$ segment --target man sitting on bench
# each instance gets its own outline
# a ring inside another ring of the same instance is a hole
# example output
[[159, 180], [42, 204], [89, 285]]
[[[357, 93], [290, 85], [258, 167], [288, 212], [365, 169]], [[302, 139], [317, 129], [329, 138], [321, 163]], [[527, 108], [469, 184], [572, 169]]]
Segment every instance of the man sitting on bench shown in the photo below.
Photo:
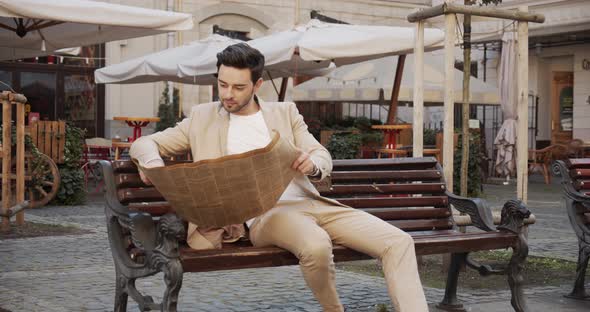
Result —
[[[196, 105], [189, 116], [174, 127], [136, 140], [130, 149], [130, 156], [145, 168], [165, 165], [160, 155], [170, 156], [191, 151], [194, 161], [241, 153], [266, 146], [271, 140], [271, 129], [275, 130], [301, 150], [301, 154], [291, 167], [298, 172], [283, 194], [275, 207], [264, 214], [246, 222], [252, 244], [258, 247], [275, 245], [291, 252], [299, 259], [304, 279], [325, 311], [344, 311], [336, 290], [332, 242], [361, 252], [381, 260], [390, 297], [397, 312], [419, 312], [428, 310], [418, 272], [413, 240], [410, 235], [376, 217], [364, 212], [344, 206], [336, 201], [320, 196], [309, 179], [321, 180], [331, 173], [332, 161], [329, 152], [310, 134], [294, 103], [264, 102], [255, 95], [263, 82], [264, 56], [257, 50], [242, 43], [228, 47], [217, 55], [219, 102]], [[200, 249], [213, 247], [197, 229], [197, 225], [189, 224], [187, 242], [192, 248]], [[234, 240], [244, 231], [230, 231], [225, 234], [227, 240]], [[144, 183], [150, 184], [141, 172]]]

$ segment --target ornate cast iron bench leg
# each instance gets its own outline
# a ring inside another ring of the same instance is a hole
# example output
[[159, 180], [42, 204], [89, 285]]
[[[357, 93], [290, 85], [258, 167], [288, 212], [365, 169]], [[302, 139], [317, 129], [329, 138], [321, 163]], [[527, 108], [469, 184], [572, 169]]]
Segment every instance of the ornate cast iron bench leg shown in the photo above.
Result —
[[114, 312], [126, 312], [127, 310], [128, 294], [127, 289], [128, 279], [120, 273], [116, 265], [115, 264], [116, 278], [116, 290], [114, 304]]
[[438, 304], [437, 303], [437, 308], [447, 311], [466, 311], [463, 306], [463, 304], [458, 301], [457, 296], [457, 289], [458, 279], [461, 268], [466, 262], [467, 257], [467, 253], [452, 253], [451, 256], [451, 260], [446, 284], [445, 293], [443, 300]]
[[576, 277], [573, 290], [568, 294], [564, 297], [575, 299], [584, 300], [590, 300], [590, 294], [587, 293], [585, 289], [585, 279], [586, 271], [588, 266], [590, 255], [590, 239], [586, 238], [587, 240], [579, 239], [579, 252], [577, 265], [576, 272]]
[[522, 272], [524, 263], [528, 254], [528, 245], [526, 235], [526, 229], [524, 223], [524, 219], [530, 216], [530, 212], [521, 201], [515, 200], [509, 200], [503, 207], [501, 214], [501, 223], [498, 227], [498, 230], [511, 232], [517, 234], [518, 238], [514, 246], [512, 246], [513, 251], [512, 256], [507, 269], [509, 286], [512, 294], [511, 303], [516, 312], [523, 312], [528, 310], [523, 291], [523, 286], [524, 278]]

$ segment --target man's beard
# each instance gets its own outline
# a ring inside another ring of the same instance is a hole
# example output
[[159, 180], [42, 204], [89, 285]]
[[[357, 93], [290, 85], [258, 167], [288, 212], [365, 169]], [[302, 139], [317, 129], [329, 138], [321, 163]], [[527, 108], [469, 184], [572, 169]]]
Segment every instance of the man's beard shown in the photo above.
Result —
[[237, 113], [244, 109], [252, 100], [254, 96], [254, 91], [252, 91], [251, 96], [243, 103], [237, 103], [233, 104], [231, 108], [227, 106], [226, 105], [225, 101], [222, 99], [221, 98], [222, 105], [227, 112], [232, 113]]

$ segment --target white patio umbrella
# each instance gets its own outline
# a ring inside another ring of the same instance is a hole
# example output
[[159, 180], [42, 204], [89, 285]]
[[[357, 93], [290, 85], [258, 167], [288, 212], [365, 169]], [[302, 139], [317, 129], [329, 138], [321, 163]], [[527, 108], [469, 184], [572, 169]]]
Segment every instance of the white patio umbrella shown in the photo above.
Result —
[[[340, 101], [344, 102], [365, 101], [378, 101], [380, 96], [380, 89], [384, 91], [384, 100], [390, 100], [397, 62], [397, 57], [392, 56], [339, 67], [324, 77], [317, 77], [298, 85], [294, 88], [293, 97], [294, 101]], [[424, 54], [424, 102], [439, 103], [444, 102], [444, 56], [436, 51]], [[500, 104], [500, 100], [498, 88], [471, 76], [470, 102], [474, 104]], [[411, 102], [413, 98], [414, 73], [407, 69], [402, 77], [398, 100], [404, 102]], [[462, 76], [459, 70], [455, 69], [455, 102], [462, 103]], [[405, 62], [405, 68], [413, 68], [413, 55], [407, 55]]]
[[178, 77], [178, 61], [193, 57], [197, 57], [206, 58], [214, 56], [228, 46], [243, 41], [215, 34], [204, 39], [192, 42], [185, 45], [161, 51], [144, 56], [128, 60], [121, 63], [104, 67], [95, 71], [95, 81], [98, 83], [143, 83], [161, 81], [169, 81], [199, 84], [211, 84], [216, 82], [215, 78], [211, 75], [202, 75], [190, 77]]
[[[333, 62], [338, 66], [391, 55], [407, 54], [412, 52], [414, 41], [414, 28], [384, 26], [350, 25], [326, 23], [313, 19], [306, 24], [298, 26], [292, 29], [249, 41], [249, 45], [259, 50], [265, 55], [266, 69], [272, 74], [273, 78], [294, 76], [303, 72], [327, 67]], [[216, 58], [213, 56], [207, 59], [197, 57], [185, 60], [179, 63], [180, 76], [185, 77], [197, 76], [215, 72]], [[424, 35], [425, 46], [428, 47], [440, 42], [444, 39], [444, 33], [437, 29], [426, 29]]]
[[192, 15], [188, 14], [142, 8], [95, 1], [79, 0], [0, 0], [0, 60], [7, 60], [31, 57], [49, 54], [58, 49], [89, 45], [106, 42], [150, 35], [173, 31], [193, 29]]
[[517, 53], [516, 34], [513, 32], [506, 32], [502, 39], [502, 48], [499, 72], [499, 86], [501, 97], [501, 102], [504, 119], [503, 123], [493, 143], [497, 148], [497, 153], [495, 169], [498, 174], [509, 177], [514, 172], [515, 166], [515, 157], [514, 153], [517, 136], [517, 105], [518, 97], [516, 81], [517, 73]]

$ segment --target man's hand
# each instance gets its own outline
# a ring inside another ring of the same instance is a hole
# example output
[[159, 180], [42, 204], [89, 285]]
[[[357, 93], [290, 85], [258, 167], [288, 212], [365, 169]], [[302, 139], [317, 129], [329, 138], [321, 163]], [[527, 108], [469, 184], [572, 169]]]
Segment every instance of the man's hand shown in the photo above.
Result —
[[[147, 162], [145, 166], [147, 168], [151, 168], [164, 166], [164, 163], [162, 159], [154, 159], [152, 160]], [[152, 185], [152, 183], [149, 179], [142, 171], [143, 170], [139, 170], [139, 174], [141, 179], [144, 184], [148, 185]]]
[[139, 170], [139, 174], [141, 179], [143, 183], [149, 186], [153, 185], [152, 184], [152, 183], [149, 179], [143, 172], [142, 170]]
[[313, 162], [310, 157], [310, 154], [302, 151], [300, 151], [300, 155], [299, 156], [293, 163], [291, 168], [305, 175], [309, 175], [313, 174], [316, 170], [316, 166]]

